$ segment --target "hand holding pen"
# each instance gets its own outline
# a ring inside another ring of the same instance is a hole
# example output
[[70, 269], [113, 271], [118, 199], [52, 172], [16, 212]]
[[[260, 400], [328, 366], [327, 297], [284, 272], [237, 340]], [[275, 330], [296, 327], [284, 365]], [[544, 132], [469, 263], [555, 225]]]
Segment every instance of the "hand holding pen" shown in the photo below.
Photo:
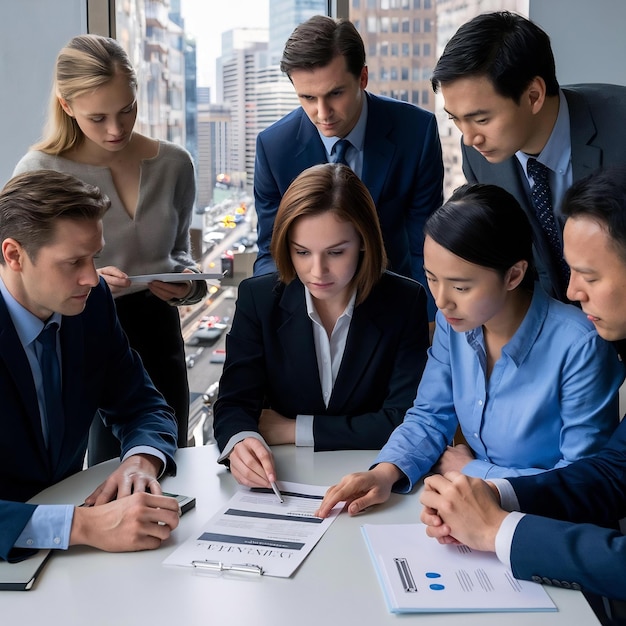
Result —
[[276, 472], [272, 452], [263, 441], [249, 436], [236, 444], [229, 456], [231, 473], [240, 484], [250, 487], [272, 488], [275, 493], [280, 494], [276, 485]]

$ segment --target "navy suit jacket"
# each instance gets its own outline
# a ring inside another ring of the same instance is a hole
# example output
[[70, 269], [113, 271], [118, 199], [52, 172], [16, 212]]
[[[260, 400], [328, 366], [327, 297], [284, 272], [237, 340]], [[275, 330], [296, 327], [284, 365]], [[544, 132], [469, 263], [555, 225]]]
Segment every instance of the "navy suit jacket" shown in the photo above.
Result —
[[[368, 114], [363, 151], [363, 167], [361, 179], [370, 192], [377, 209], [391, 271], [414, 279], [425, 285], [423, 265], [423, 227], [427, 218], [442, 202], [443, 168], [440, 142], [434, 114], [410, 104], [366, 93], [368, 104]], [[254, 269], [255, 276], [275, 271], [275, 267], [269, 251], [274, 221], [281, 198], [293, 180], [304, 170], [314, 165], [327, 162], [327, 155], [317, 129], [302, 109], [298, 108], [259, 134], [257, 138], [254, 180], [255, 207], [258, 217], [258, 254]], [[435, 310], [432, 301], [429, 305], [433, 319]]]
[[626, 516], [626, 418], [621, 423], [605, 447], [596, 456], [577, 461], [568, 467], [533, 476], [509, 479], [518, 497], [521, 511], [528, 513], [519, 523], [514, 534], [511, 552], [512, 571], [516, 577], [563, 586], [569, 586], [612, 598], [626, 600], [626, 537], [615, 529], [616, 521]]
[[173, 458], [176, 448], [177, 427], [173, 413], [149, 379], [137, 354], [131, 350], [118, 321], [113, 300], [102, 278], [98, 287], [93, 288], [81, 315], [63, 317], [60, 334], [62, 361], [63, 398], [66, 424], [60, 457], [55, 467], [51, 465], [44, 441], [36, 392], [29, 363], [3, 299], [0, 295], [0, 416], [0, 558], [7, 559], [10, 550], [36, 508], [24, 502], [51, 485], [82, 469], [90, 424], [99, 409], [122, 442], [122, 455], [135, 446], [146, 445], [162, 451], [168, 460], [167, 472], [175, 471]]
[[406, 411], [413, 403], [426, 359], [428, 343], [425, 289], [414, 281], [386, 272], [364, 302], [355, 306], [342, 361], [328, 406], [324, 403], [319, 376], [311, 321], [307, 312], [303, 285], [297, 278], [288, 285], [278, 282], [276, 274], [251, 278], [241, 283], [232, 327], [226, 341], [226, 361], [214, 410], [214, 431], [219, 446], [222, 451], [232, 436], [243, 431], [258, 431], [258, 419], [263, 408], [269, 407], [286, 417], [295, 418], [298, 414], [314, 416], [315, 450], [358, 449], [380, 449], [395, 427], [402, 422]]
[[[626, 164], [626, 132], [623, 121], [626, 117], [626, 87], [606, 84], [582, 84], [562, 87], [567, 102], [570, 116], [571, 157], [574, 182], [601, 167]], [[554, 265], [548, 244], [534, 212], [528, 183], [518, 159], [514, 156], [501, 163], [490, 164], [476, 149], [462, 145], [464, 175], [469, 183], [479, 182], [498, 185], [511, 193], [518, 201], [527, 214], [533, 230], [535, 264], [544, 290], [555, 298], [568, 302], [567, 298], [560, 285], [558, 269]]]

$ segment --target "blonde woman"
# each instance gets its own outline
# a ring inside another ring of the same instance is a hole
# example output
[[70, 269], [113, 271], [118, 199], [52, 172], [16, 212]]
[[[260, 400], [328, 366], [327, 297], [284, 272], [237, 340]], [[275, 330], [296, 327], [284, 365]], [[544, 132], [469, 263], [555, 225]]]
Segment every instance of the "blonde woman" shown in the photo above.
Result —
[[[149, 138], [134, 131], [137, 109], [137, 77], [127, 55], [116, 40], [94, 35], [82, 35], [73, 38], [60, 52], [56, 61], [49, 114], [43, 138], [17, 164], [14, 174], [36, 169], [50, 169], [71, 174], [100, 188], [111, 200], [111, 207], [104, 217], [105, 246], [98, 260], [98, 272], [105, 279], [115, 298], [118, 315], [131, 344], [139, 353], [155, 385], [175, 411], [179, 426], [178, 446], [186, 446], [189, 396], [183, 343], [176, 305], [196, 303], [206, 294], [206, 283], [202, 281], [161, 282], [155, 281], [146, 285], [130, 284], [129, 275], [198, 271], [190, 254], [189, 229], [195, 195], [194, 169], [189, 154], [178, 145]], [[98, 462], [119, 455], [119, 444], [98, 419], [91, 431], [89, 463]]]

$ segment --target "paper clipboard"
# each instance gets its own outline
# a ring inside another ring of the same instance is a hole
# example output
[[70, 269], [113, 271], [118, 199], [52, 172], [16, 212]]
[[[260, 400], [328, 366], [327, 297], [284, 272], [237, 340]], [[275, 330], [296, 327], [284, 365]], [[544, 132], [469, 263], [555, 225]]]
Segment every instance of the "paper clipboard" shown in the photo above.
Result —
[[32, 556], [22, 561], [15, 563], [11, 563], [4, 561], [0, 561], [0, 590], [17, 591], [26, 591], [32, 588], [39, 574], [40, 574], [52, 551], [49, 549], [39, 550], [39, 551]]
[[195, 560], [190, 563], [191, 565], [198, 570], [217, 573], [224, 572], [242, 573], [249, 574], [263, 575], [264, 571], [262, 567], [258, 565], [249, 563], [233, 564], [227, 564], [221, 561]]

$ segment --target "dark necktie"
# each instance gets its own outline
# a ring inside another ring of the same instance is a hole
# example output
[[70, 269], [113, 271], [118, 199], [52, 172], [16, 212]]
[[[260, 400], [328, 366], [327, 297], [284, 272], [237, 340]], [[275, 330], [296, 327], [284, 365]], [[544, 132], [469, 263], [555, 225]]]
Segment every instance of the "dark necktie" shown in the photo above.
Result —
[[334, 145], [332, 151], [331, 157], [333, 163], [340, 163], [349, 166], [349, 165], [346, 159], [346, 152], [350, 145], [351, 145], [349, 141], [345, 139], [339, 139]]
[[561, 287], [565, 293], [569, 280], [569, 268], [564, 259], [557, 225], [554, 216], [552, 208], [551, 192], [548, 177], [549, 169], [534, 158], [530, 158], [527, 163], [528, 171], [534, 182], [531, 193], [536, 215], [550, 246], [553, 258], [560, 273]]
[[63, 412], [60, 367], [56, 349], [56, 334], [58, 327], [58, 323], [52, 323], [43, 328], [36, 340], [42, 347], [39, 359], [42, 374], [48, 439], [48, 452], [53, 465], [57, 462], [64, 433], [64, 417]]

